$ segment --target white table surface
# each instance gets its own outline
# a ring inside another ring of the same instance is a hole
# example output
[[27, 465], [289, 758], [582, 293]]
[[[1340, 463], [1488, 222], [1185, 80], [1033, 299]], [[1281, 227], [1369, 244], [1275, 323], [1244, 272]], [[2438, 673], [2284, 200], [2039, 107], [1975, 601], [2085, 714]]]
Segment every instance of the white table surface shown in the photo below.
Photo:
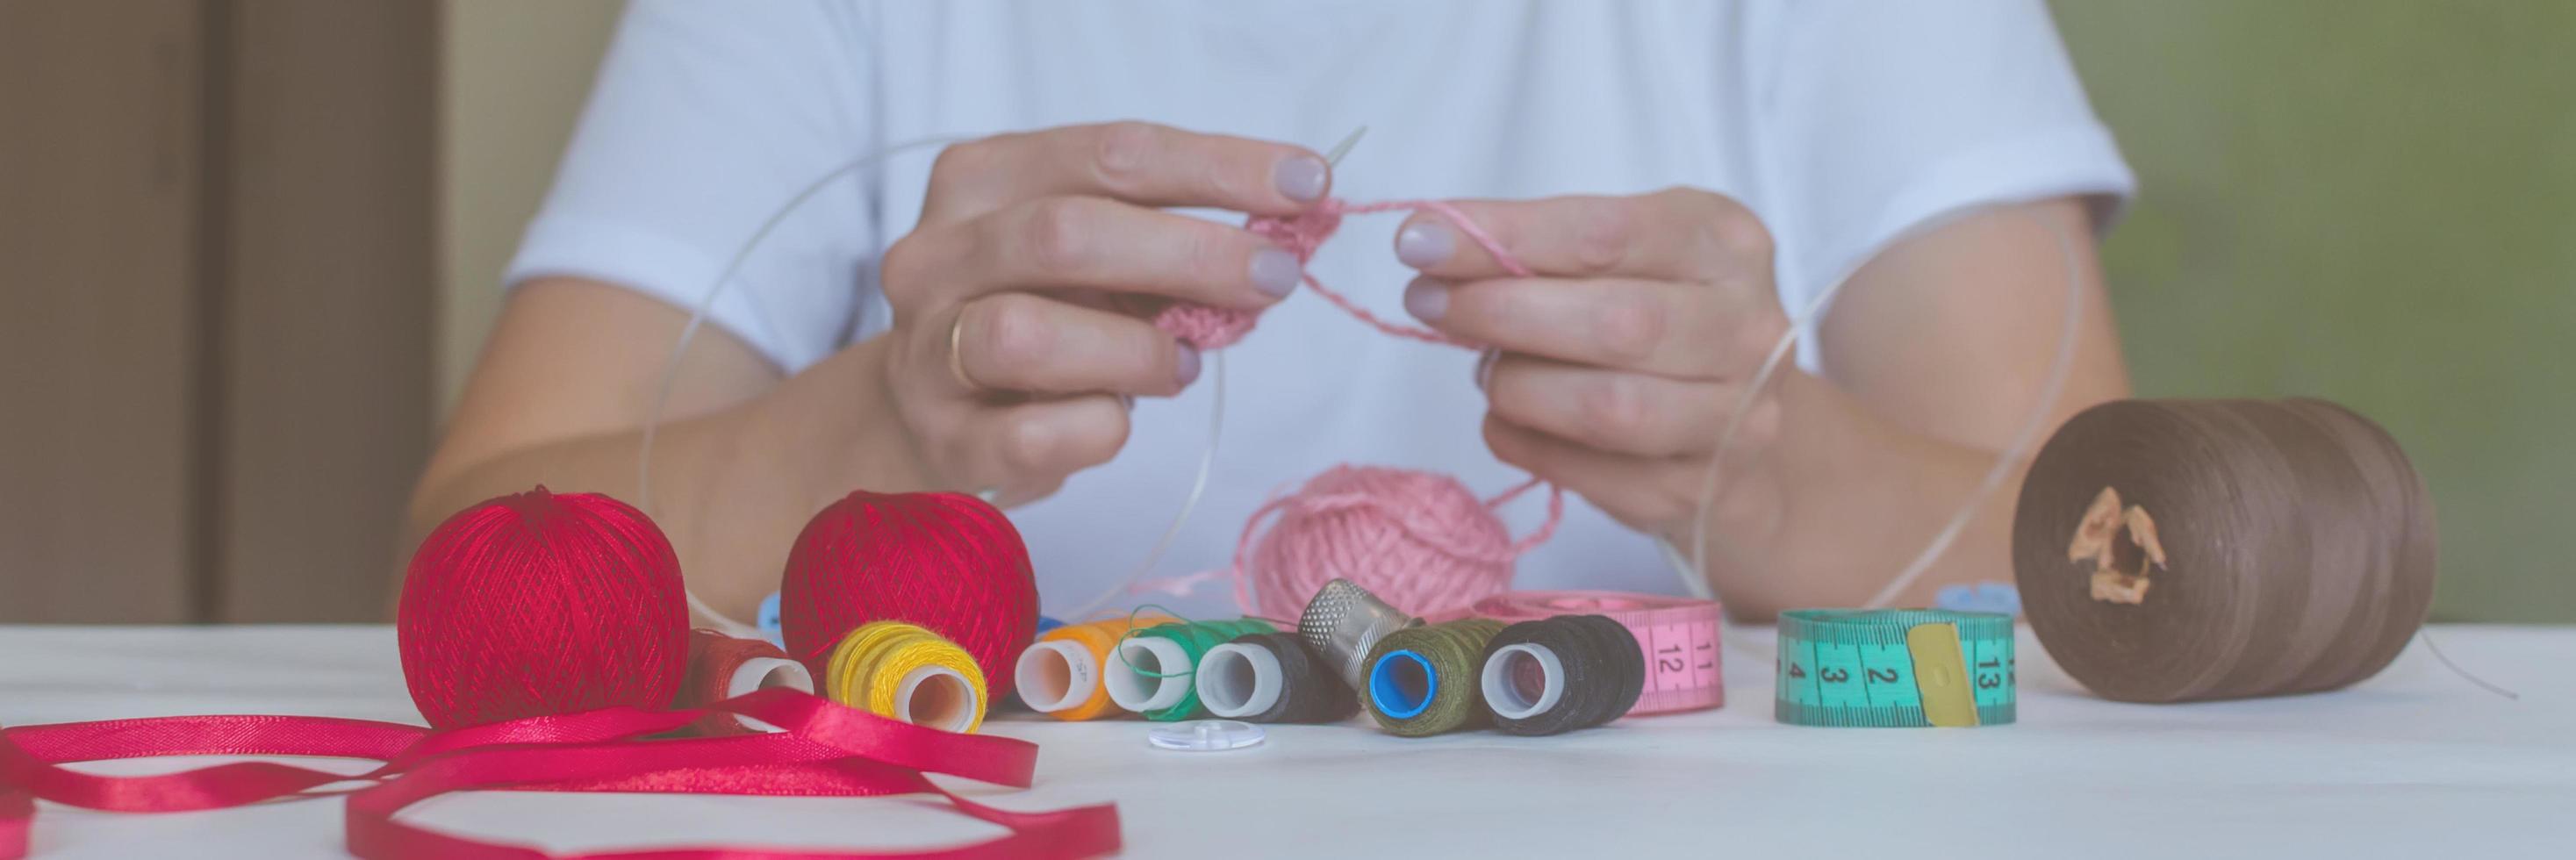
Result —
[[[2453, 659], [2522, 695], [2505, 701], [2446, 673], [2419, 643], [2382, 675], [2344, 692], [2291, 698], [2172, 706], [2121, 705], [2088, 697], [2043, 658], [2024, 630], [2018, 724], [1967, 730], [1815, 729], [1773, 723], [1767, 630], [1740, 631], [1727, 655], [1728, 707], [1715, 712], [1624, 720], [1604, 729], [1529, 740], [1482, 732], [1406, 741], [1354, 724], [1275, 728], [1263, 746], [1217, 754], [1152, 751], [1138, 722], [1067, 724], [1021, 715], [986, 728], [1041, 744], [1037, 787], [1025, 793], [943, 779], [1008, 808], [1035, 809], [1109, 800], [1118, 802], [1129, 856], [1160, 857], [1952, 857], [2005, 858], [2398, 857], [2470, 860], [2576, 856], [2576, 628], [2437, 627], [2433, 634]], [[389, 627], [84, 628], [0, 627], [0, 725], [191, 713], [313, 714], [418, 722], [402, 683]], [[841, 849], [931, 847], [999, 832], [920, 798], [802, 799], [490, 793], [434, 798], [406, 815], [435, 826], [565, 850], [722, 843]], [[34, 837], [37, 857], [342, 857], [338, 799], [197, 813], [121, 816], [43, 804]], [[197, 758], [84, 765], [95, 772], [152, 773], [216, 760]]]

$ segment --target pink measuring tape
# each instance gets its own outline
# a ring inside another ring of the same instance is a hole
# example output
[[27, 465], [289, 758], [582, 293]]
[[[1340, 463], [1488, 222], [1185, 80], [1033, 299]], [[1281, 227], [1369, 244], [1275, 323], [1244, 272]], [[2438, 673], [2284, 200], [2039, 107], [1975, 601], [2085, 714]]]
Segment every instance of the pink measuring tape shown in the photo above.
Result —
[[1651, 595], [1593, 591], [1512, 591], [1484, 598], [1472, 605], [1468, 614], [1511, 622], [1534, 620], [1566, 614], [1598, 614], [1625, 625], [1639, 643], [1646, 657], [1647, 679], [1642, 695], [1629, 715], [1646, 715], [1708, 709], [1724, 704], [1720, 640], [1721, 606], [1713, 601]]

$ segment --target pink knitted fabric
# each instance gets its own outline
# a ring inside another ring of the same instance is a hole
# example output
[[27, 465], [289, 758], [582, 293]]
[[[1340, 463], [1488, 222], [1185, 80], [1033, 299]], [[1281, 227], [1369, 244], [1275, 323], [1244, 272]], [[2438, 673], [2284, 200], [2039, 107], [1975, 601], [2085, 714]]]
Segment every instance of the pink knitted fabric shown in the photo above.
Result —
[[[1291, 253], [1303, 264], [1309, 262], [1321, 246], [1337, 231], [1345, 214], [1427, 210], [1443, 216], [1491, 255], [1510, 273], [1525, 277], [1531, 274], [1488, 233], [1451, 205], [1438, 201], [1394, 201], [1356, 205], [1334, 198], [1293, 217], [1253, 216], [1245, 227]], [[1254, 328], [1258, 313], [1176, 302], [1155, 315], [1154, 323], [1168, 334], [1203, 351], [1223, 348], [1236, 343]], [[1385, 333], [1406, 338], [1473, 348], [1469, 344], [1427, 329], [1386, 322], [1309, 275], [1303, 280], [1311, 289], [1356, 318]]]

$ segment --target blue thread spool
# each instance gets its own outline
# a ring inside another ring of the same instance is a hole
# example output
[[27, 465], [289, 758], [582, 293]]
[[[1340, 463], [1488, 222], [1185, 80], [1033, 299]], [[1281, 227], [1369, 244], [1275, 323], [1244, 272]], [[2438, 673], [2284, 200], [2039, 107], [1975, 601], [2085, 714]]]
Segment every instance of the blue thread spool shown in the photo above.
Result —
[[777, 647], [784, 648], [781, 600], [780, 592], [772, 592], [760, 604], [756, 618], [756, 627], [762, 639]]
[[1988, 581], [1970, 585], [1953, 585], [1944, 587], [1937, 593], [1935, 605], [1940, 609], [1965, 612], [1984, 612], [2018, 616], [2021, 611], [2021, 601], [2016, 587], [2010, 583]]

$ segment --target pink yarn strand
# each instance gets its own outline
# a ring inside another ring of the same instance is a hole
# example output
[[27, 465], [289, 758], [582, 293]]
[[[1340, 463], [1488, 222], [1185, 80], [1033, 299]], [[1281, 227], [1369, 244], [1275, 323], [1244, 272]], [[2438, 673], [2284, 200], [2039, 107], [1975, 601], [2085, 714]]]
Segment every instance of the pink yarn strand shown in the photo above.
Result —
[[[1548, 485], [1549, 495], [1546, 515], [1541, 524], [1528, 535], [1514, 544], [1511, 553], [1514, 557], [1526, 553], [1549, 540], [1562, 521], [1563, 507], [1563, 492], [1561, 487]], [[1498, 509], [1531, 489], [1544, 483], [1542, 479], [1533, 476], [1529, 480], [1486, 501], [1485, 506], [1489, 509]]]

